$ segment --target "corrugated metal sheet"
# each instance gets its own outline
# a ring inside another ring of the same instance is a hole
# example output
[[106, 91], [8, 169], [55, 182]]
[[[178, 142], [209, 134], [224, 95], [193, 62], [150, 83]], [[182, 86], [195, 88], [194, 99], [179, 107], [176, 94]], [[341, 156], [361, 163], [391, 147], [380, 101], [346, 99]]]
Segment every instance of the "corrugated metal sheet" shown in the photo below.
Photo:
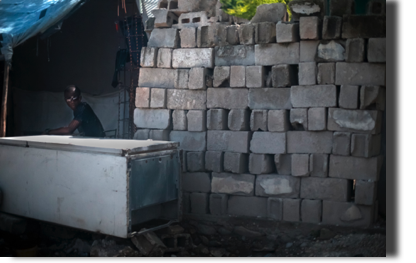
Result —
[[[153, 17], [152, 10], [157, 8], [157, 6], [158, 0], [137, 0], [140, 11], [140, 13], [144, 13], [148, 16], [146, 17]], [[144, 6], [144, 11], [143, 9]]]

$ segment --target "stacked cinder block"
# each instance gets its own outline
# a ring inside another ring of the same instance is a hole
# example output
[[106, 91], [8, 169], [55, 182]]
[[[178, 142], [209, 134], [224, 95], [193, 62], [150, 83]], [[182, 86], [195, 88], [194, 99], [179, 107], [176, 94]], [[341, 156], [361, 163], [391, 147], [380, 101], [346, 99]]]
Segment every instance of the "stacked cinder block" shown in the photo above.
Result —
[[[353, 4], [353, 1], [331, 1], [331, 16], [323, 16], [321, 11], [297, 15], [297, 22], [282, 22], [285, 13], [272, 22], [266, 16], [257, 16], [256, 22], [230, 25], [232, 19], [220, 11], [217, 1], [160, 0], [175, 8], [165, 7], [167, 11], [179, 15], [178, 24], [156, 23], [148, 44], [141, 52], [141, 68], [136, 96], [135, 123], [138, 129], [134, 138], [178, 141], [183, 152], [183, 182], [185, 214], [261, 217], [276, 220], [350, 226], [368, 226], [373, 222], [377, 203], [376, 189], [382, 158], [380, 154], [382, 113], [385, 109], [385, 15], [363, 15], [341, 14], [337, 5]], [[155, 21], [161, 20], [156, 16], [167, 12], [155, 11]], [[274, 5], [277, 9], [282, 8], [280, 3]]]

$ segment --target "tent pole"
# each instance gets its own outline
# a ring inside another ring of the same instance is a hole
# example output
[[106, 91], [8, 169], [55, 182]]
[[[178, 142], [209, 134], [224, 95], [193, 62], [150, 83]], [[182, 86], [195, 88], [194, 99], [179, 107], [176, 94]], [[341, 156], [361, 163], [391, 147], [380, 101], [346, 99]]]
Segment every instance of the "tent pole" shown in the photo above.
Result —
[[6, 127], [7, 107], [8, 90], [9, 74], [9, 62], [8, 64], [5, 60], [4, 69], [4, 81], [3, 85], [2, 102], [2, 108], [0, 122], [1, 129], [0, 132], [0, 137], [6, 137]]

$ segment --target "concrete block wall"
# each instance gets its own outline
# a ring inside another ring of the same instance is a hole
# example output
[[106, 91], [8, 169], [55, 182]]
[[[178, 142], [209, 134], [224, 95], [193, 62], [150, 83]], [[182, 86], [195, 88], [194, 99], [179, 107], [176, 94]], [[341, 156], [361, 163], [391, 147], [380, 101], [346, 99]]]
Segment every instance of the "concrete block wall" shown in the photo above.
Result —
[[183, 152], [182, 179], [186, 214], [256, 217], [287, 221], [363, 227], [371, 225], [375, 217], [377, 197], [375, 193], [382, 160], [380, 154], [382, 113], [385, 109], [385, 15], [355, 15], [338, 13], [328, 16], [299, 14], [298, 21], [290, 22], [231, 23], [234, 19], [221, 12], [218, 5], [194, 6], [186, 10], [167, 10], [179, 15], [179, 24], [172, 24], [169, 29], [165, 23], [151, 33], [148, 45], [142, 51], [140, 76], [136, 94], [135, 124], [138, 128], [134, 138], [178, 141]]

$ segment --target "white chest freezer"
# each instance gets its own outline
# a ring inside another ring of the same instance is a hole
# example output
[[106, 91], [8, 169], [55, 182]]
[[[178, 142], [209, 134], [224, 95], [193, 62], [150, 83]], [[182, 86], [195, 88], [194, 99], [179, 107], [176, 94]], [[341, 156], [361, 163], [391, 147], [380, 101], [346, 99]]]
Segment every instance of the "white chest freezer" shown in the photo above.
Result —
[[136, 226], [153, 219], [165, 219], [171, 222], [179, 221], [181, 216], [180, 183], [180, 156], [178, 148], [179, 144], [175, 142], [87, 138], [67, 136], [29, 136], [0, 138], [0, 188], [3, 193], [3, 200], [0, 206], [0, 211], [12, 214], [90, 231], [126, 238], [137, 232]]

